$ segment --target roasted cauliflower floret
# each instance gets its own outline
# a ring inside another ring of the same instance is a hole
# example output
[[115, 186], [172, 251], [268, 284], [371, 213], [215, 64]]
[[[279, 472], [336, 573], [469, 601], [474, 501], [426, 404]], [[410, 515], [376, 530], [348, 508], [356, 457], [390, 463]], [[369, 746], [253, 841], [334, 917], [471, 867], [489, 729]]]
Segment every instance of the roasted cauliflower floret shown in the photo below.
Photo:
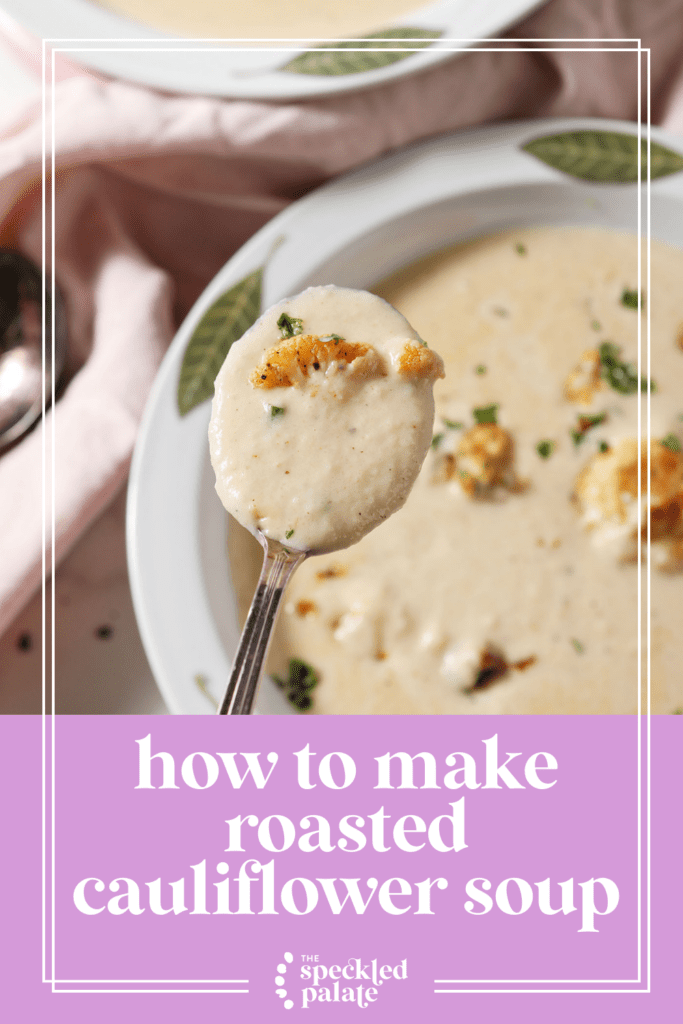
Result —
[[485, 496], [498, 486], [512, 488], [515, 484], [513, 465], [514, 443], [511, 435], [507, 430], [495, 423], [479, 423], [467, 430], [461, 438], [456, 455], [457, 478], [464, 491], [471, 496]]
[[605, 387], [602, 380], [601, 360], [598, 350], [591, 349], [584, 352], [579, 363], [566, 379], [564, 389], [565, 397], [570, 401], [586, 406], [590, 406], [596, 393]]
[[537, 662], [536, 656], [532, 655], [516, 661], [511, 661], [497, 645], [487, 641], [481, 642], [470, 639], [457, 642], [447, 649], [442, 660], [441, 675], [456, 688], [467, 694], [472, 694], [480, 690], [487, 689], [493, 684], [507, 677], [512, 670], [525, 671]]
[[[634, 561], [637, 557], [638, 524], [641, 519], [641, 535], [644, 542], [647, 537], [647, 447], [643, 441], [639, 455], [637, 439], [627, 439], [605, 452], [595, 455], [576, 480], [576, 494], [584, 527], [592, 531], [596, 544], [612, 550], [620, 561]], [[651, 479], [650, 531], [653, 549], [653, 562], [658, 568], [671, 571], [683, 568], [683, 453], [672, 449], [660, 441], [652, 441], [650, 449]], [[638, 502], [638, 484], [640, 478], [642, 517]]]
[[417, 342], [407, 342], [403, 347], [398, 357], [397, 366], [399, 375], [406, 378], [425, 378], [433, 381], [445, 377], [444, 365], [441, 357], [424, 345]]
[[348, 342], [337, 337], [323, 338], [312, 335], [299, 335], [287, 339], [269, 349], [265, 354], [263, 362], [254, 370], [249, 379], [253, 387], [269, 389], [280, 387], [302, 387], [311, 373], [345, 370], [349, 368], [350, 372], [358, 376], [385, 376], [386, 372], [381, 355], [368, 345]]

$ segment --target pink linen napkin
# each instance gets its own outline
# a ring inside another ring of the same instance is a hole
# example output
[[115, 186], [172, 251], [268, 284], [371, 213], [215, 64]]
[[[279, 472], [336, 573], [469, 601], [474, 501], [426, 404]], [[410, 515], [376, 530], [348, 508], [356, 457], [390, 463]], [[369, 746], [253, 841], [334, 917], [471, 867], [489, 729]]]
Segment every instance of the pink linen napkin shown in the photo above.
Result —
[[[119, 81], [101, 82], [87, 74], [65, 79], [56, 86], [56, 275], [66, 301], [69, 328], [68, 385], [45, 424], [46, 433], [55, 430], [55, 559], [60, 560], [125, 482], [136, 432], [151, 383], [175, 327], [206, 284], [244, 241], [287, 204], [330, 177], [412, 141], [484, 122], [516, 117], [574, 115], [637, 118], [636, 63], [633, 52], [543, 52], [541, 42], [530, 53], [513, 49], [515, 39], [640, 38], [652, 51], [653, 120], [683, 134], [683, 0], [552, 0], [510, 31], [510, 47], [494, 53], [474, 52], [378, 88], [323, 99], [275, 104], [165, 95]], [[0, 458], [0, 633], [6, 629], [41, 582], [41, 430], [37, 430]], [[0, 244], [14, 246], [41, 262], [41, 111], [37, 105], [24, 111], [0, 137]]]

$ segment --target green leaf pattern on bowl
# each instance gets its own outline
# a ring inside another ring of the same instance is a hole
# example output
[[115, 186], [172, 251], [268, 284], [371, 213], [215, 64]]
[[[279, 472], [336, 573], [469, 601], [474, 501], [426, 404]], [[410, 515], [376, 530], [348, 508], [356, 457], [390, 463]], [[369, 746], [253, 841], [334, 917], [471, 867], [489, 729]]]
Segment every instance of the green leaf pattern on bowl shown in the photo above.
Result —
[[[602, 130], [579, 130], [535, 138], [521, 146], [525, 151], [552, 167], [581, 180], [602, 183], [632, 183], [638, 181], [638, 140], [636, 135]], [[683, 171], [683, 155], [652, 141], [651, 146], [651, 179], [657, 178]], [[647, 181], [647, 144], [645, 138], [641, 138], [640, 155], [641, 182]]]
[[[318, 50], [301, 53], [280, 68], [281, 72], [322, 76], [337, 76], [360, 73], [378, 69], [405, 59], [418, 49], [430, 46], [442, 35], [442, 31], [410, 27], [398, 27], [377, 32], [356, 40], [323, 44]], [[396, 47], [402, 48], [403, 52], [397, 52]]]
[[218, 298], [204, 314], [189, 340], [183, 359], [179, 377], [177, 398], [180, 415], [185, 415], [196, 406], [213, 396], [215, 378], [233, 342], [240, 338], [253, 324], [260, 314], [263, 273], [263, 266], [248, 275]]

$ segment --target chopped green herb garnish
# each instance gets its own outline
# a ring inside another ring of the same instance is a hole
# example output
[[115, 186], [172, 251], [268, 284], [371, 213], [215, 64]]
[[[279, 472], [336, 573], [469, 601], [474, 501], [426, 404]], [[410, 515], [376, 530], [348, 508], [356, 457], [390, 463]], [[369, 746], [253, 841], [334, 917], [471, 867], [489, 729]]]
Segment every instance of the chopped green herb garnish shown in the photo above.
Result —
[[487, 368], [484, 364], [480, 364], [475, 368], [475, 372], [479, 375], [483, 375], [487, 373]]
[[498, 404], [492, 404], [488, 406], [473, 409], [473, 416], [477, 424], [483, 424], [488, 423], [497, 424], [497, 413], [499, 406]]
[[521, 243], [517, 243], [515, 247], [515, 251], [522, 256], [527, 254], [527, 249], [525, 245]]
[[666, 437], [662, 439], [661, 444], [673, 452], [677, 453], [681, 452], [681, 444], [679, 439], [674, 433], [669, 433]]
[[611, 342], [607, 341], [600, 344], [599, 349], [599, 354], [603, 377], [615, 391], [624, 394], [632, 394], [638, 390], [638, 377], [632, 364], [623, 363], [620, 359], [621, 348]]
[[579, 640], [575, 638], [571, 638], [571, 643], [577, 653], [581, 654], [584, 653], [584, 646]]
[[277, 325], [280, 330], [281, 338], [290, 338], [294, 336], [302, 334], [303, 330], [303, 320], [299, 318], [289, 316], [286, 312], [283, 312], [277, 321]]
[[289, 660], [287, 680], [274, 675], [273, 680], [278, 686], [286, 691], [287, 700], [299, 711], [309, 710], [313, 703], [310, 691], [319, 683], [319, 675], [313, 668], [301, 659], [293, 658]]
[[591, 322], [591, 328], [596, 331], [601, 331], [602, 327], [601, 323], [597, 319], [593, 319]]
[[336, 343], [346, 340], [344, 338], [338, 335], [333, 333], [333, 334], [326, 335], [321, 337], [319, 341], [326, 342], [333, 341]]
[[285, 537], [286, 539], [290, 539], [293, 535], [295, 531], [293, 530], [295, 529], [291, 529], [287, 531], [286, 530]]
[[603, 412], [595, 416], [589, 416], [581, 415], [577, 417], [577, 427], [570, 432], [574, 445], [578, 447], [582, 442], [588, 431], [594, 427], [604, 422], [607, 418], [607, 414]]
[[439, 445], [445, 436], [443, 432], [435, 434], [432, 438], [431, 445], [432, 449], [436, 449]]
[[[599, 345], [599, 354], [603, 379], [616, 391], [622, 394], [634, 394], [639, 390], [648, 391], [647, 380], [643, 376], [639, 381], [636, 367], [632, 364], [625, 363], [620, 358], [621, 351], [620, 347], [610, 341], [605, 341]], [[651, 381], [649, 390], [656, 390], [656, 385]]]
[[599, 444], [599, 453], [605, 453], [609, 451], [610, 447], [609, 443], [603, 440]]
[[[443, 418], [443, 422], [447, 428], [452, 429], [463, 429], [464, 423]], [[680, 418], [683, 419], [683, 417]]]
[[285, 408], [271, 405], [270, 410], [271, 417], [276, 417], [285, 413]]
[[555, 446], [555, 442], [551, 440], [541, 440], [536, 446], [536, 451], [541, 458], [546, 459], [550, 457], [554, 450]]
[[493, 313], [498, 316], [504, 318], [509, 316], [509, 311], [503, 307], [499, 306], [495, 306], [492, 310]]
[[[628, 308], [638, 309], [639, 303], [639, 295], [638, 290], [624, 289], [621, 296], [621, 304]], [[641, 291], [640, 298], [640, 305], [643, 309], [645, 301], [643, 293]]]
[[677, 708], [671, 713], [674, 715], [683, 715], [683, 708]]

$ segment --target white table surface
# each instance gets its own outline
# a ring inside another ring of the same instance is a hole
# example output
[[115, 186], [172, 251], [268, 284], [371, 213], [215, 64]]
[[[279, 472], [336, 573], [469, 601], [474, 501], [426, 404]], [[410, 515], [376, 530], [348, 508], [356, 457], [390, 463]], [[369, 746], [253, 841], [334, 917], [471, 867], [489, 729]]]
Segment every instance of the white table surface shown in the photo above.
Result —
[[[139, 638], [128, 583], [124, 541], [125, 489], [58, 567], [55, 580], [55, 710], [62, 714], [164, 714], [168, 712], [157, 690]], [[0, 714], [36, 714], [42, 710], [42, 597], [38, 593], [0, 640]], [[0, 125], [5, 124], [24, 102], [40, 95], [40, 82], [23, 66], [0, 37]], [[48, 582], [47, 620], [49, 629], [50, 611]]]

